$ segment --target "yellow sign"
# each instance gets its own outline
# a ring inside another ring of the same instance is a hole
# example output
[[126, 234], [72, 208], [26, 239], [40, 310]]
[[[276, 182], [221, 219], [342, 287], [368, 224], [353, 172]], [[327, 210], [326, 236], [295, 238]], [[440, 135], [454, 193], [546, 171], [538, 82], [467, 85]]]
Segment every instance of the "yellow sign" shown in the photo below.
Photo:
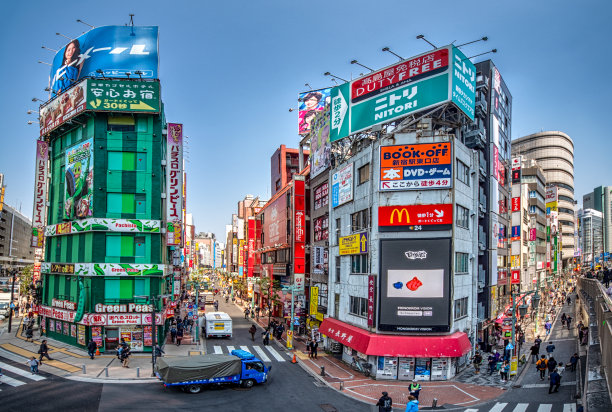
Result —
[[339, 238], [339, 255], [345, 255], [362, 254], [368, 252], [368, 245], [367, 232], [358, 233]]
[[5, 192], [5, 188], [4, 186], [0, 188], [0, 213], [3, 209], [4, 200]]
[[288, 349], [292, 349], [293, 331], [289, 330], [287, 332], [287, 339], [286, 337], [287, 347]]
[[310, 290], [310, 315], [316, 316], [317, 315], [318, 305], [318, 296], [319, 288], [317, 287], [311, 287]]
[[512, 255], [511, 258], [511, 268], [514, 269], [520, 269], [520, 255]]
[[317, 312], [316, 317], [316, 319], [322, 322], [324, 319], [324, 314], [319, 312]]
[[510, 364], [510, 371], [509, 375], [512, 376], [516, 375], [517, 374], [518, 366], [518, 360], [517, 356], [512, 356]]

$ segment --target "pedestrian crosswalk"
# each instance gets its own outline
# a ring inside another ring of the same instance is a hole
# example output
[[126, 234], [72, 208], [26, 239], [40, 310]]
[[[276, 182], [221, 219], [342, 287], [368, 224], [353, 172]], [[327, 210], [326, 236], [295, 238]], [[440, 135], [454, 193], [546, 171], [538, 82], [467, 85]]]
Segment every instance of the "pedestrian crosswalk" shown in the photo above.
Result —
[[41, 375], [33, 374], [29, 370], [22, 369], [18, 367], [2, 362], [0, 362], [0, 368], [2, 371], [2, 376], [0, 376], [0, 383], [10, 385], [8, 386], [18, 387], [32, 382], [30, 381], [39, 381], [47, 379]]
[[464, 412], [539, 412], [550, 412], [554, 411], [565, 412], [576, 412], [577, 407], [575, 403], [556, 404], [540, 403], [516, 403], [498, 402], [493, 405], [479, 408], [469, 408], [464, 410]]
[[286, 358], [280, 353], [271, 346], [262, 346], [254, 345], [250, 347], [246, 345], [242, 345], [237, 347], [230, 345], [224, 346], [214, 345], [212, 353], [217, 354], [231, 354], [231, 352], [237, 348], [251, 353], [265, 362], [271, 362], [273, 358], [275, 361], [282, 362], [286, 362]]

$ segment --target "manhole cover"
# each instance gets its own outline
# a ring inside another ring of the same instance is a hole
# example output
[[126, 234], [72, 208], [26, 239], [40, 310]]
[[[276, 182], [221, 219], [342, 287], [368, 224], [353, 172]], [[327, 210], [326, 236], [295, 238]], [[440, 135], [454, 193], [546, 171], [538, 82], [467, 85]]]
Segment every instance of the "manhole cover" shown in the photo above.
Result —
[[321, 404], [320, 406], [323, 411], [328, 412], [338, 412], [338, 410], [330, 404]]

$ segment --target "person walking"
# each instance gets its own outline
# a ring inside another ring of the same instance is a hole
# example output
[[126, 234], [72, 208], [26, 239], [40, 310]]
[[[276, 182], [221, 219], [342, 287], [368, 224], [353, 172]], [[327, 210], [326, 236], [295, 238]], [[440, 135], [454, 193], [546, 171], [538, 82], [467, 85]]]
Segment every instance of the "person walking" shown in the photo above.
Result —
[[379, 412], [388, 412], [392, 411], [392, 398], [387, 395], [389, 394], [385, 391], [382, 391], [382, 396], [378, 401], [376, 405], [377, 406], [379, 407]]
[[502, 383], [506, 383], [508, 380], [509, 373], [510, 369], [510, 365], [508, 361], [506, 359], [503, 364], [500, 370], [500, 374], [501, 380]]
[[421, 389], [422, 389], [420, 384], [415, 380], [413, 380], [413, 381], [409, 386], [409, 394], [415, 397], [416, 400], [418, 400], [420, 393]]
[[177, 329], [175, 324], [172, 324], [170, 332], [171, 334], [171, 340], [173, 344], [175, 343], [177, 334]]
[[248, 319], [249, 314], [250, 312], [250, 310], [247, 306], [244, 310], [244, 319]]
[[405, 412], [418, 412], [419, 408], [418, 409], [419, 402], [414, 396], [410, 395], [408, 397], [408, 402], [406, 406]]
[[255, 309], [256, 317], [257, 320], [259, 320], [259, 317], [261, 308], [258, 305]]
[[27, 363], [29, 366], [32, 374], [37, 374], [39, 373], [38, 368], [39, 362], [36, 358], [32, 356], [28, 362], [27, 360]]
[[25, 333], [26, 333], [26, 342], [33, 342], [33, 325], [30, 321], [27, 325]]
[[488, 357], [489, 376], [491, 376], [495, 370], [497, 361], [495, 356], [493, 355], [495, 354], [490, 354]]
[[549, 377], [552, 372], [556, 370], [557, 364], [556, 360], [552, 356], [548, 359], [547, 366], [549, 373]]
[[251, 334], [252, 340], [253, 342], [254, 340], [254, 336], [256, 332], [256, 327], [253, 323], [249, 329], [249, 333]]
[[269, 345], [270, 335], [270, 333], [269, 328], [262, 333], [263, 337], [263, 345], [265, 346]]
[[550, 321], [546, 321], [544, 326], [546, 331], [545, 336], [548, 337], [551, 331], [552, 327], [552, 325]]
[[555, 346], [551, 340], [548, 345], [546, 347], [547, 356], [550, 358], [551, 358], [556, 347]]
[[121, 358], [122, 366], [125, 368], [129, 368], [129, 364], [131, 353], [130, 347], [128, 346], [122, 350], [121, 354]]
[[182, 328], [178, 330], [176, 336], [176, 345], [179, 346], [181, 345], [181, 342], [183, 338], [184, 333]]
[[577, 353], [574, 353], [571, 357], [569, 363], [570, 367], [570, 371], [574, 372], [576, 369], [577, 363], [579, 359], [579, 357]]
[[474, 356], [472, 360], [476, 374], [479, 374], [482, 362], [482, 355], [477, 351]]
[[90, 340], [87, 347], [88, 351], [88, 355], [90, 356], [90, 359], [94, 359], [94, 356], [96, 352], [97, 348], [97, 344], [92, 340]]
[[49, 360], [54, 360], [50, 358], [48, 352], [47, 340], [43, 340], [40, 345], [38, 352], [39, 356], [40, 355], [39, 359], [39, 363], [43, 364], [42, 363], [43, 357], [45, 357]]
[[218, 300], [215, 300], [213, 304], [213, 305], [215, 309], [215, 311], [218, 311], [219, 304]]
[[[555, 368], [550, 375], [549, 394], [550, 394], [554, 392], [558, 392], [558, 390], [560, 386], [561, 380], [561, 376], [557, 371]], [[553, 389], [554, 386], [554, 391]]]
[[532, 362], [530, 363], [535, 364], [539, 357], [540, 346], [535, 344], [530, 348], [530, 351]]
[[545, 355], [541, 355], [541, 357], [536, 364], [536, 368], [538, 371], [540, 375], [540, 379], [543, 380], [546, 374], [547, 366], [547, 360]]
[[537, 335], [535, 341], [534, 339], [534, 344], [538, 346], [538, 348], [541, 346], [542, 340], [540, 337], [540, 335]]
[[319, 343], [315, 340], [314, 339], [311, 345], [311, 354], [314, 359], [317, 359], [318, 344]]
[[162, 357], [165, 353], [158, 344], [156, 344], [155, 349], [155, 357], [160, 358], [158, 357]]
[[567, 318], [567, 316], [564, 312], [561, 317], [562, 325], [562, 327], [565, 327]]
[[567, 328], [568, 332], [570, 329], [572, 320], [573, 320], [571, 316], [568, 315], [566, 320]]

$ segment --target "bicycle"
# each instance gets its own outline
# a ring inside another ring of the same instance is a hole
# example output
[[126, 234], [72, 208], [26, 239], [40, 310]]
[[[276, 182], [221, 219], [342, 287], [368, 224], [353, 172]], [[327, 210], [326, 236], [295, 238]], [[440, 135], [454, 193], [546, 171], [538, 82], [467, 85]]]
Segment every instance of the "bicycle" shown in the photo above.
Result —
[[373, 366], [369, 363], [355, 357], [354, 356], [351, 364], [352, 365], [350, 365], [352, 369], [364, 374], [364, 376], [369, 377], [371, 373], [371, 368]]

